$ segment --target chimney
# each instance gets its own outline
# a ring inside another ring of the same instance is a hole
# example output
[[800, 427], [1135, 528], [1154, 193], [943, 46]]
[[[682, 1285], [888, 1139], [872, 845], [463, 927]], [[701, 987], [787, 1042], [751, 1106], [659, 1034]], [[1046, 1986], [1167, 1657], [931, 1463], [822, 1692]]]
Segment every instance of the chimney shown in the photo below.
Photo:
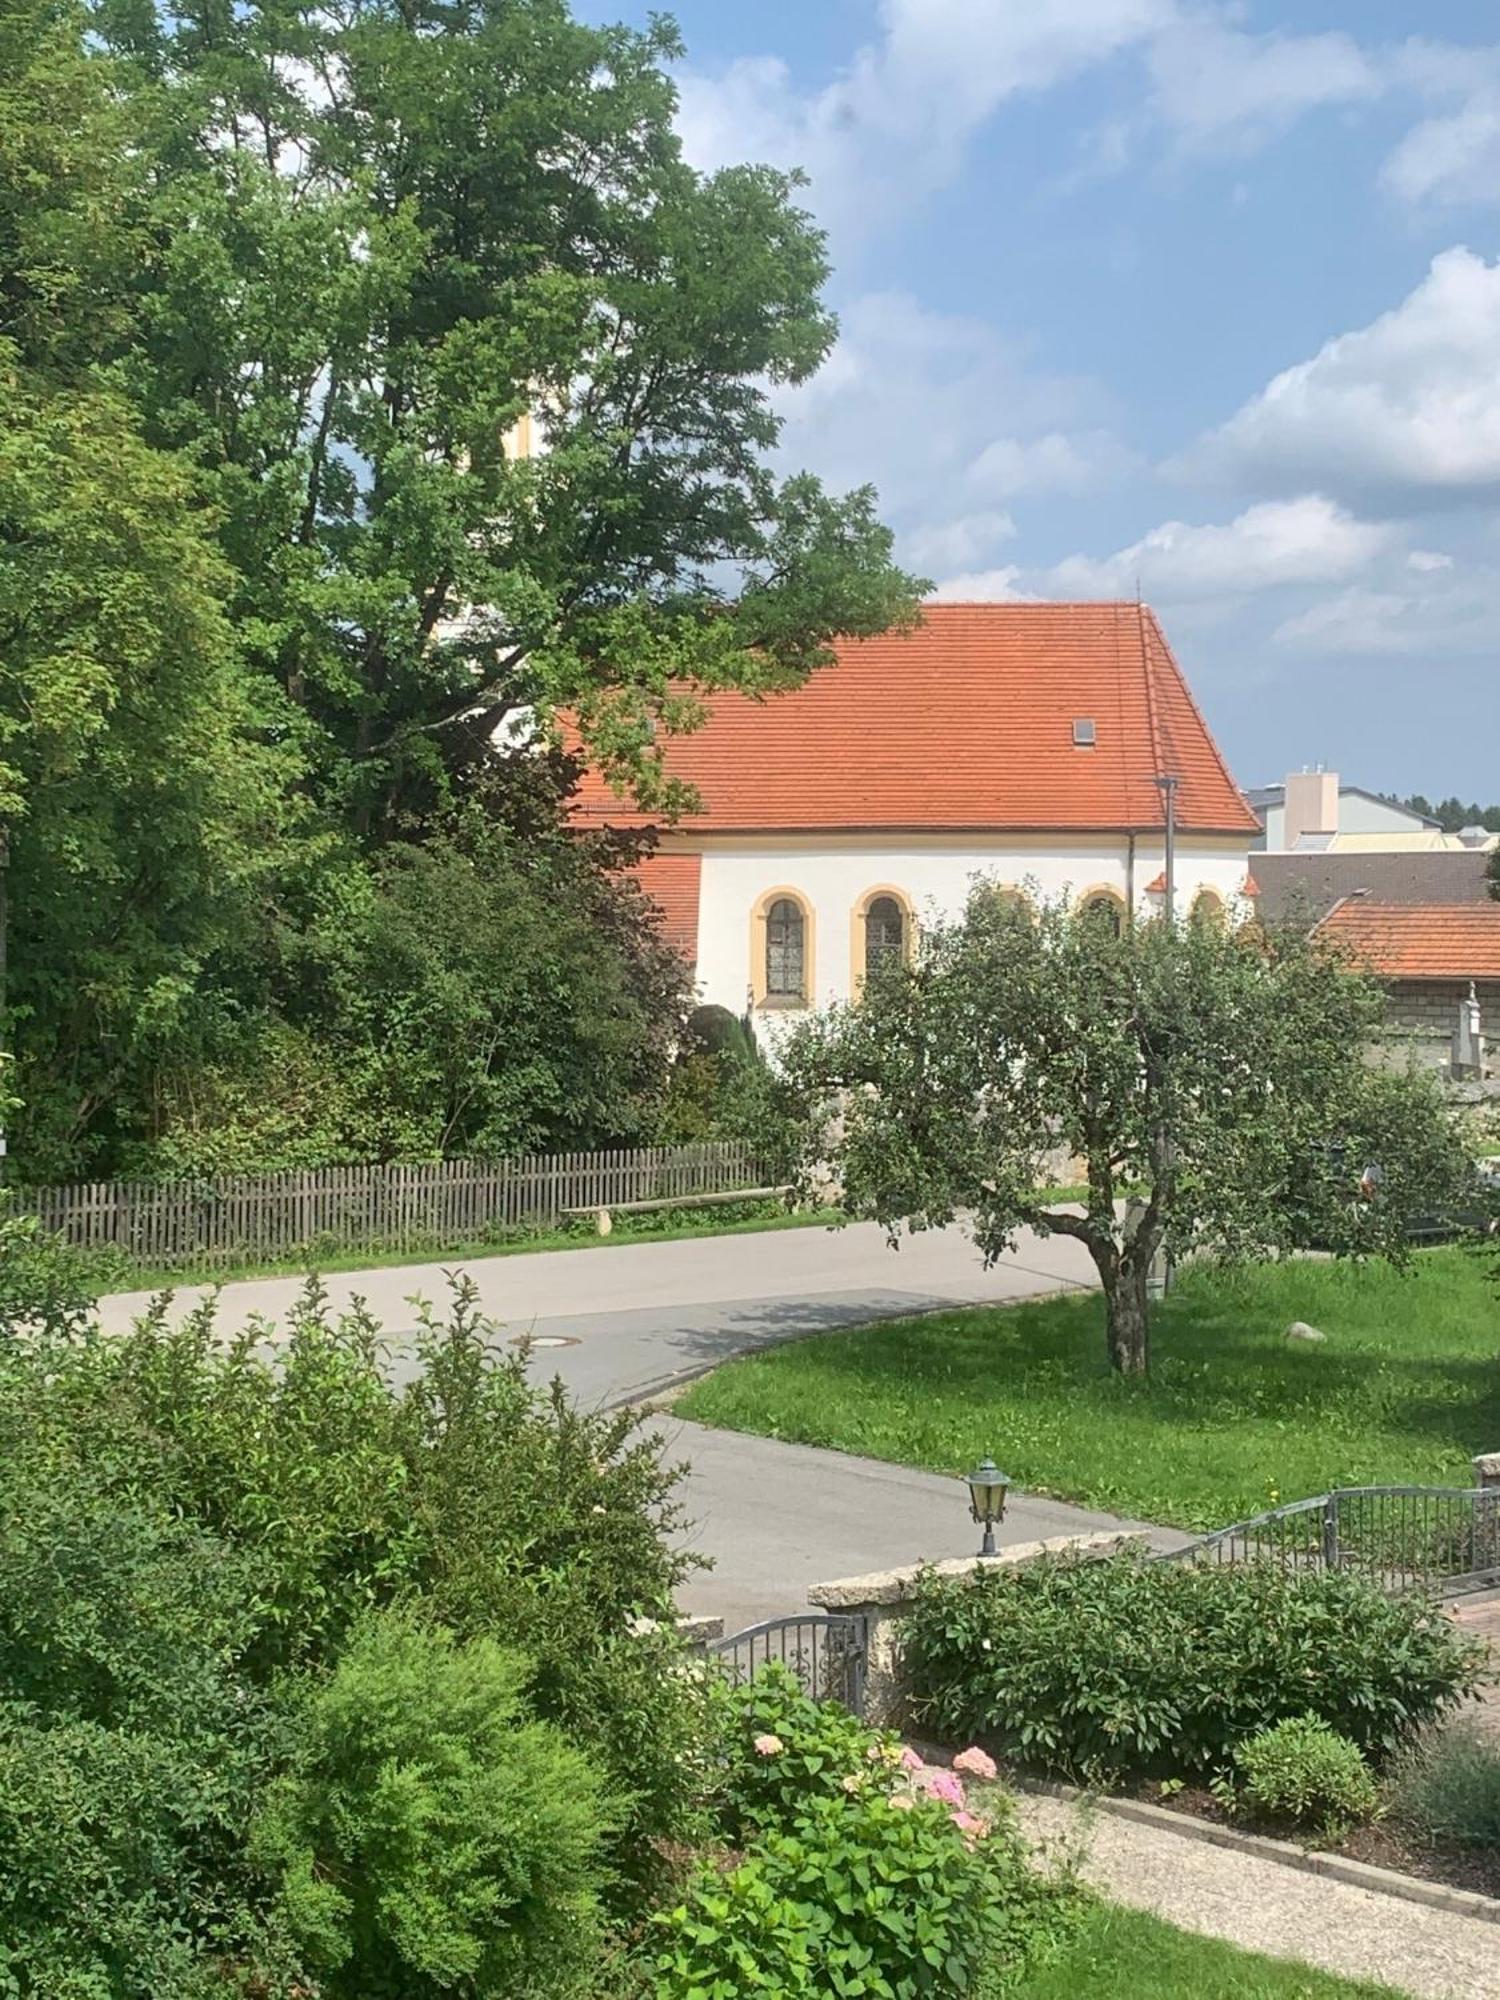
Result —
[[1339, 781], [1337, 773], [1320, 770], [1289, 774], [1285, 780], [1283, 843], [1284, 849], [1295, 850], [1302, 834], [1335, 834], [1339, 829]]

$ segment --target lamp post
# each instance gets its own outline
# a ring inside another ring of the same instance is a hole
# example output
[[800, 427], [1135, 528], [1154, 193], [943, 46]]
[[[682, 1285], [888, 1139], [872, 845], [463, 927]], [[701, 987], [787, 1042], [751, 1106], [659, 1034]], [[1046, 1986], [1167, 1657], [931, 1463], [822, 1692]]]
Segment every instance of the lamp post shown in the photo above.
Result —
[[1008, 1477], [998, 1470], [992, 1459], [986, 1457], [968, 1477], [972, 1519], [983, 1527], [982, 1545], [979, 1553], [981, 1557], [992, 1557], [997, 1553], [993, 1529], [1003, 1518], [1009, 1483]]

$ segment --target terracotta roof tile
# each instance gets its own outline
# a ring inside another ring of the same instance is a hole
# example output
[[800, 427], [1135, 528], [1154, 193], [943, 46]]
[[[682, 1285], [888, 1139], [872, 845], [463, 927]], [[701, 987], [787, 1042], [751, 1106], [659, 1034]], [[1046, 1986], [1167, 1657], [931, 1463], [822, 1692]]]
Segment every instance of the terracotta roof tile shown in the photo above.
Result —
[[[706, 726], [669, 744], [668, 768], [697, 789], [703, 808], [684, 824], [703, 831], [878, 829], [1125, 830], [1163, 824], [1156, 773], [1178, 775], [1177, 816], [1183, 830], [1250, 834], [1258, 828], [1195, 704], [1153, 613], [1137, 604], [929, 604], [916, 631], [840, 643], [837, 660], [796, 691], [757, 702], [733, 692], [709, 697]], [[643, 819], [590, 772], [574, 807], [582, 818], [625, 824]], [[1074, 744], [1074, 722], [1087, 719], [1095, 725], [1092, 748]]]
[[1418, 904], [1377, 903], [1352, 897], [1334, 907], [1318, 927], [1319, 933], [1336, 940], [1383, 978], [1394, 979], [1500, 980], [1500, 903]]
[[667, 943], [681, 955], [691, 969], [696, 970], [699, 923], [701, 856], [695, 853], [657, 852], [639, 859], [627, 871], [661, 912], [663, 934]]

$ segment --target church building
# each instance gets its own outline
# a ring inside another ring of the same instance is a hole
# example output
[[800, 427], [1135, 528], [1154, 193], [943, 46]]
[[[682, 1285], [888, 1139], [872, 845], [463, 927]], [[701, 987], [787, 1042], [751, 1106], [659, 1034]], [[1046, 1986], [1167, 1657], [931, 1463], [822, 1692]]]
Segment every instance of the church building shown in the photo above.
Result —
[[[730, 692], [710, 697], [707, 725], [668, 744], [668, 768], [696, 790], [698, 810], [662, 830], [658, 849], [636, 871], [663, 913], [667, 934], [694, 968], [701, 1000], [764, 1019], [856, 995], [868, 970], [886, 953], [910, 953], [924, 921], [959, 913], [976, 876], [1039, 899], [1066, 896], [1114, 923], [1161, 912], [1165, 892], [1164, 801], [1170, 791], [1175, 815], [1175, 890], [1178, 912], [1238, 918], [1249, 913], [1248, 847], [1261, 830], [1222, 758], [1152, 611], [1135, 603], [990, 603], [929, 603], [916, 630], [838, 644], [837, 659], [797, 690], [758, 701]], [[575, 803], [581, 824], [641, 826], [649, 821], [590, 772]]]

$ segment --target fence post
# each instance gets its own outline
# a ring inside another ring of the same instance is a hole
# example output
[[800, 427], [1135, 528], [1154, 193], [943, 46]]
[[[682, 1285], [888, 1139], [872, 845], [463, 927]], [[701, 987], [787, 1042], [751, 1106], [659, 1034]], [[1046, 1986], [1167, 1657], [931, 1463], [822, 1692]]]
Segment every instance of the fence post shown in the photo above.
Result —
[[1486, 1491], [1500, 1493], [1500, 1451], [1475, 1456], [1472, 1462], [1474, 1470], [1476, 1487]]
[[1325, 1499], [1322, 1511], [1322, 1558], [1325, 1569], [1334, 1571], [1340, 1567], [1341, 1557], [1339, 1536], [1338, 1497], [1336, 1493], [1330, 1493]]

